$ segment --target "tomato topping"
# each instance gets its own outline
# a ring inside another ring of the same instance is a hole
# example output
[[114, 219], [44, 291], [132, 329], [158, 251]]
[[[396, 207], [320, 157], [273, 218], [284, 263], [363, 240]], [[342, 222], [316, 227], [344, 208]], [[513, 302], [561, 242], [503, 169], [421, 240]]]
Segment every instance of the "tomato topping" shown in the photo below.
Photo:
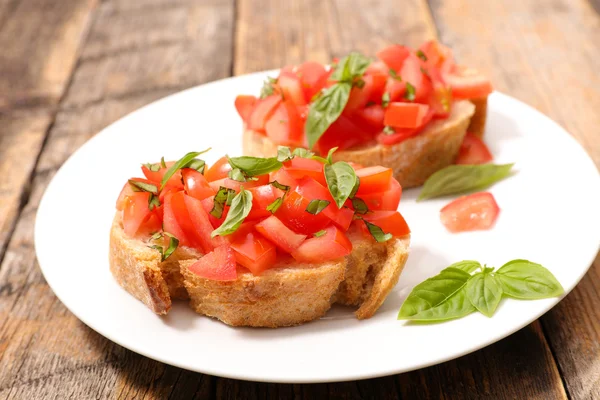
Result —
[[346, 232], [352, 220], [354, 213], [351, 209], [345, 207], [338, 209], [336, 204], [327, 188], [309, 176], [306, 176], [299, 181], [296, 191], [304, 197], [310, 200], [325, 200], [331, 202], [328, 206], [322, 210], [322, 213], [333, 221], [333, 222]]
[[375, 104], [356, 111], [355, 115], [356, 115], [364, 121], [369, 124], [379, 129], [383, 129], [384, 123], [384, 118], [385, 110], [381, 105]]
[[[126, 182], [121, 191], [117, 200], [116, 205], [116, 210], [122, 211], [124, 207], [125, 203], [125, 197], [133, 195], [131, 194], [136, 193], [131, 186], [129, 182]], [[156, 184], [146, 179], [138, 178], [132, 178], [131, 181], [141, 182], [155, 185]]]
[[209, 182], [210, 186], [215, 193], [219, 190], [220, 187], [224, 187], [238, 191], [243, 187], [247, 189], [254, 187], [263, 185], [269, 182], [269, 175], [265, 174], [265, 175], [256, 176], [257, 180], [250, 180], [243, 182], [237, 181], [229, 178], [225, 178]]
[[396, 211], [375, 211], [362, 215], [364, 219], [369, 222], [380, 227], [385, 233], [391, 233], [393, 236], [398, 237], [404, 236], [410, 233], [410, 230], [402, 215]]
[[[189, 220], [183, 199], [183, 194], [181, 191], [177, 193], [170, 193], [165, 196], [164, 203], [163, 230], [175, 236], [179, 241], [181, 246], [191, 246], [192, 244], [191, 240], [184, 231], [184, 229], [180, 224], [180, 219], [189, 224], [185, 225], [189, 232], [193, 230], [193, 226]], [[178, 193], [182, 194], [175, 198], [175, 202], [172, 201], [174, 196], [178, 196]]]
[[390, 188], [391, 182], [393, 179], [393, 171], [391, 168], [387, 168], [380, 166], [373, 166], [360, 169], [356, 171], [356, 176], [360, 179], [360, 184], [357, 193], [358, 196], [365, 194], [376, 192], [382, 192], [386, 191]]
[[[427, 99], [431, 91], [431, 85], [429, 81], [423, 73], [421, 68], [422, 68], [421, 60], [415, 54], [410, 54], [406, 59], [400, 72], [401, 77], [403, 82], [409, 82], [414, 88], [414, 96], [415, 94], [414, 102], [425, 102]], [[406, 97], [408, 92], [403, 95]]]
[[414, 128], [398, 128], [394, 129], [394, 133], [390, 134], [383, 132], [377, 136], [377, 141], [383, 144], [388, 145], [396, 144], [413, 137], [420, 133], [425, 126], [432, 119], [434, 112], [430, 109], [423, 120], [421, 126]]
[[291, 174], [291, 173], [284, 168], [282, 168], [270, 174], [270, 181], [276, 181], [281, 184], [289, 187], [293, 189], [297, 186], [297, 181]]
[[205, 172], [205, 177], [209, 182], [228, 177], [228, 172], [233, 169], [229, 164], [227, 157], [223, 156], [209, 168]]
[[483, 164], [492, 161], [493, 157], [488, 148], [482, 140], [473, 134], [467, 132], [460, 149], [459, 154], [454, 164]]
[[399, 128], [415, 128], [423, 125], [423, 122], [429, 110], [429, 106], [415, 103], [393, 102], [388, 105], [385, 112], [384, 123], [385, 125]]
[[[161, 167], [156, 171], [152, 171], [144, 165], [142, 167], [142, 171], [146, 178], [154, 184], [159, 187], [166, 172], [175, 162], [170, 161], [165, 163], [166, 167], [167, 168]], [[166, 182], [165, 187], [174, 188], [179, 190], [183, 189], [182, 178], [180, 169], [173, 174], [171, 178]]]
[[334, 121], [320, 138], [317, 144], [320, 152], [326, 154], [332, 147], [337, 147], [341, 150], [349, 148], [371, 140], [378, 129], [373, 129], [373, 126], [366, 124], [360, 124], [357, 118], [353, 119], [352, 117], [342, 114], [335, 122]]
[[225, 239], [221, 236], [211, 237], [211, 234], [214, 229], [210, 222], [208, 214], [204, 209], [200, 200], [187, 195], [183, 196], [186, 208], [194, 229], [194, 235], [197, 239], [203, 252], [207, 253], [211, 251], [215, 248], [225, 243]]
[[379, 74], [375, 74], [373, 75], [365, 75], [362, 80], [365, 83], [361, 86], [354, 86], [351, 91], [347, 104], [344, 110], [346, 112], [351, 112], [360, 108], [364, 108], [369, 101], [380, 101], [384, 91], [387, 81], [387, 75]]
[[263, 99], [258, 100], [247, 122], [248, 126], [248, 129], [260, 131], [264, 131], [266, 123], [271, 116], [275, 111], [279, 105], [281, 101], [281, 94], [274, 94]]
[[402, 68], [405, 60], [410, 56], [411, 50], [407, 47], [399, 45], [392, 45], [381, 50], [376, 53], [377, 57], [383, 61], [389, 68], [395, 70], [393, 71], [399, 72]]
[[278, 79], [277, 83], [280, 88], [284, 94], [284, 97], [287, 101], [288, 97], [295, 105], [305, 105], [307, 102], [305, 98], [304, 93], [300, 79], [296, 75], [286, 74], [282, 74]]
[[123, 205], [123, 227], [126, 234], [132, 237], [144, 236], [159, 231], [161, 227], [160, 221], [155, 214], [149, 210], [148, 204], [149, 198], [151, 194], [147, 192], [134, 192], [124, 198]]
[[255, 226], [255, 229], [261, 234], [272, 242], [279, 248], [288, 253], [290, 253], [298, 247], [306, 239], [306, 235], [298, 234], [290, 229], [279, 220], [276, 216], [272, 215]]
[[348, 255], [352, 250], [352, 244], [345, 234], [338, 228], [334, 225], [330, 225], [325, 231], [324, 235], [317, 237], [313, 237], [306, 240], [291, 254], [297, 261], [311, 263], [320, 263], [337, 259]]
[[210, 196], [214, 196], [216, 192], [212, 189], [209, 183], [203, 174], [193, 169], [189, 168], [181, 169], [182, 178], [183, 177], [185, 192], [189, 195], [199, 200], [202, 200]]
[[452, 89], [452, 93], [455, 98], [464, 99], [468, 99], [483, 98], [489, 95], [493, 90], [491, 83], [488, 78], [487, 78], [475, 69], [462, 66], [455, 66], [451, 71], [444, 74], [445, 81], [449, 84]]
[[500, 210], [493, 195], [488, 192], [479, 192], [458, 198], [442, 208], [440, 216], [442, 222], [449, 231], [453, 233], [478, 230], [485, 230], [491, 228], [496, 220]]
[[296, 192], [291, 192], [286, 195], [282, 204], [275, 214], [287, 227], [298, 233], [307, 235], [312, 234], [321, 230], [330, 223], [330, 219], [322, 213], [314, 215], [306, 211], [306, 209], [311, 201]]
[[284, 169], [292, 178], [299, 180], [305, 176], [309, 176], [314, 179], [319, 183], [326, 184], [324, 173], [323, 171], [324, 167], [320, 161], [314, 159], [298, 157], [294, 157], [293, 159], [284, 163]]
[[447, 60], [452, 60], [452, 53], [450, 49], [445, 46], [434, 40], [430, 40], [421, 45], [419, 49], [425, 56], [427, 65], [430, 65], [438, 68], [442, 66]]
[[250, 116], [258, 99], [254, 96], [250, 95], [238, 95], [235, 100], [234, 104], [237, 111], [240, 116], [245, 123]]
[[214, 198], [210, 197], [205, 199], [201, 201], [203, 207], [207, 214], [212, 225], [215, 229], [221, 225], [225, 219], [229, 209], [229, 206], [225, 206], [222, 214], [220, 218], [216, 218], [210, 213], [214, 207]]
[[389, 189], [383, 192], [377, 192], [366, 194], [356, 195], [365, 202], [369, 210], [396, 210], [399, 204], [402, 192], [402, 187], [396, 179], [391, 179], [391, 181]]
[[267, 269], [275, 265], [277, 255], [275, 245], [256, 232], [250, 232], [230, 243], [233, 250], [236, 261], [240, 264], [248, 269], [255, 275], [259, 275]]
[[286, 100], [280, 103], [273, 114], [271, 116], [265, 126], [267, 136], [272, 139], [275, 143], [286, 145], [298, 146], [303, 144], [303, 125], [304, 125], [297, 108], [291, 101], [286, 99]]
[[205, 255], [189, 267], [190, 271], [201, 277], [212, 280], [225, 281], [237, 280], [237, 271], [236, 258], [233, 250], [228, 243], [226, 243]]
[[306, 62], [298, 67], [297, 73], [300, 78], [305, 97], [306, 102], [310, 102], [313, 97], [322, 89], [327, 81], [329, 74], [321, 63], [314, 62]]

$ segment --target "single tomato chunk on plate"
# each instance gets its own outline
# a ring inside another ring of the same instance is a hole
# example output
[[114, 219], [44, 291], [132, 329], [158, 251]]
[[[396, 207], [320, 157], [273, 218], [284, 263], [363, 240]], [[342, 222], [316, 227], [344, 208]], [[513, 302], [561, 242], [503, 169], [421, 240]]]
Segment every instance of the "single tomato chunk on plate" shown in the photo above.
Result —
[[251, 231], [245, 235], [234, 240], [231, 244], [237, 262], [251, 271], [255, 275], [259, 275], [265, 270], [274, 266], [277, 254], [274, 244], [256, 232]]
[[297, 261], [311, 263], [320, 263], [337, 259], [348, 255], [352, 250], [352, 244], [344, 232], [334, 225], [330, 225], [325, 231], [322, 235], [305, 240], [292, 254]]
[[493, 157], [488, 148], [482, 140], [476, 136], [470, 133], [467, 133], [460, 148], [459, 154], [454, 164], [466, 164], [470, 165], [479, 164], [483, 164], [492, 161]]
[[461, 197], [453, 201], [441, 209], [440, 219], [443, 224], [450, 232], [454, 233], [479, 230], [486, 230], [491, 228], [494, 224], [498, 216], [500, 210], [493, 195], [488, 192], [480, 192]]
[[290, 253], [300, 246], [302, 242], [306, 239], [306, 235], [296, 233], [281, 222], [276, 216], [272, 215], [256, 225], [255, 224], [255, 229], [261, 234], [275, 244], [279, 248], [288, 253]]
[[200, 277], [212, 280], [227, 281], [237, 280], [237, 268], [235, 254], [229, 243], [226, 243], [200, 258], [197, 262], [189, 266], [189, 270]]

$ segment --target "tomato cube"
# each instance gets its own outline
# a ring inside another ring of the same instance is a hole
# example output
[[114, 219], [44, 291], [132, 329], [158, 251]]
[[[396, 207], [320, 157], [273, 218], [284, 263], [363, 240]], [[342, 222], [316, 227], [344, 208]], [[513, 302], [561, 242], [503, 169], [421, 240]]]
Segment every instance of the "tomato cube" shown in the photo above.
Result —
[[205, 255], [189, 267], [190, 271], [199, 276], [207, 279], [221, 281], [231, 281], [237, 279], [237, 268], [235, 255], [233, 250], [228, 243], [226, 243]]

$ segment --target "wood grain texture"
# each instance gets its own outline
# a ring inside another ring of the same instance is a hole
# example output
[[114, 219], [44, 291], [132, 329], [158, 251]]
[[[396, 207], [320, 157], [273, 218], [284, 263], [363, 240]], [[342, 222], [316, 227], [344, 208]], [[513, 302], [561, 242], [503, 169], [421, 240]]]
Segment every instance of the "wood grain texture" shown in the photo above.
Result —
[[87, 31], [91, 12], [98, 0], [24, 0], [22, 1], [3, 1], [0, 5], [0, 66], [0, 112], [17, 107], [41, 105], [54, 105], [59, 101], [70, 77], [77, 58], [77, 51]]
[[[587, 0], [579, 0], [476, 2], [465, 0], [450, 2], [434, 0], [431, 5], [442, 41], [451, 46], [460, 60], [480, 68], [490, 75], [496, 88], [520, 99], [533, 106], [561, 124], [583, 145], [597, 165], [600, 166], [600, 137], [598, 130], [600, 123], [600, 75], [600, 18]], [[574, 399], [600, 398], [600, 258], [596, 259], [589, 272], [569, 296], [541, 319], [544, 329], [558, 363], [570, 397]]]

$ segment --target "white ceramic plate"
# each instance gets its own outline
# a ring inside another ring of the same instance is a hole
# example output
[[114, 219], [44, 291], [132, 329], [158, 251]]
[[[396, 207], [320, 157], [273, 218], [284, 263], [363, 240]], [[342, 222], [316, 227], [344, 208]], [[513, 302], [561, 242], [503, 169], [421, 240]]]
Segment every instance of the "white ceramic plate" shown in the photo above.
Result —
[[185, 303], [175, 305], [166, 317], [156, 316], [124, 290], [112, 279], [108, 264], [109, 233], [115, 201], [126, 178], [140, 175], [140, 163], [180, 157], [186, 152], [214, 148], [205, 158], [212, 163], [222, 154], [241, 155], [241, 123], [232, 103], [238, 93], [256, 93], [265, 77], [265, 72], [207, 84], [170, 96], [137, 111], [106, 128], [78, 150], [59, 171], [50, 184], [39, 207], [35, 233], [36, 252], [45, 278], [61, 301], [86, 324], [114, 342], [143, 355], [176, 366], [208, 374], [255, 381], [286, 382], [323, 382], [361, 379], [409, 371], [452, 359], [489, 345], [522, 328], [556, 305], [559, 299], [528, 301], [504, 300], [491, 320], [479, 314], [437, 325], [412, 325], [396, 320], [397, 311], [413, 286], [457, 260], [473, 259], [498, 267], [510, 259], [526, 258], [550, 268], [568, 292], [580, 281], [598, 252], [600, 240], [600, 181], [597, 169], [581, 147], [561, 127], [532, 108], [505, 95], [495, 92], [489, 99], [486, 139], [498, 163], [516, 162], [516, 175], [490, 188], [502, 210], [495, 227], [490, 231], [449, 235], [439, 220], [439, 211], [449, 198], [416, 203], [417, 190], [406, 190], [399, 208], [412, 228], [412, 250], [400, 282], [373, 319], [357, 321], [349, 308], [335, 307], [323, 319], [297, 327], [276, 329], [231, 328], [217, 321], [193, 313]]

